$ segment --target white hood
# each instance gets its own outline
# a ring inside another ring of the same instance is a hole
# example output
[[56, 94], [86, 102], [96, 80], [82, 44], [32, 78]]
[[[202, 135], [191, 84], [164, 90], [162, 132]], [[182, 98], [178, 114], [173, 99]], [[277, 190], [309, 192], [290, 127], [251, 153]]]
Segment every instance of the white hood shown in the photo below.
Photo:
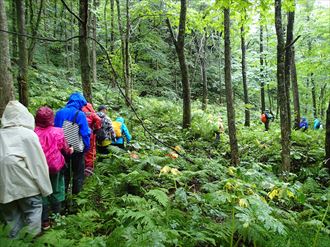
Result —
[[35, 126], [35, 121], [33, 116], [24, 105], [17, 101], [9, 101], [9, 102], [6, 107], [1, 120], [2, 126], [4, 128], [16, 126], [21, 126], [34, 130]]

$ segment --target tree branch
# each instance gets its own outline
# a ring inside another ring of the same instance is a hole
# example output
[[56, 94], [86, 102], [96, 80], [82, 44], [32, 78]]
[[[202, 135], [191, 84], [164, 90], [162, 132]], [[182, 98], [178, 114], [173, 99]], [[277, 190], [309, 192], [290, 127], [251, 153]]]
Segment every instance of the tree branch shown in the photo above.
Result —
[[166, 23], [168, 27], [169, 31], [171, 35], [171, 37], [175, 46], [176, 48], [177, 46], [177, 40], [174, 33], [173, 29], [170, 22], [169, 18], [166, 18]]
[[285, 50], [290, 48], [290, 47], [294, 45], [294, 44], [301, 36], [302, 35], [298, 35], [292, 42], [285, 47]]
[[61, 1], [67, 10], [77, 19], [78, 19], [79, 22], [84, 23], [82, 19], [71, 10], [65, 2], [66, 1], [62, 0]]

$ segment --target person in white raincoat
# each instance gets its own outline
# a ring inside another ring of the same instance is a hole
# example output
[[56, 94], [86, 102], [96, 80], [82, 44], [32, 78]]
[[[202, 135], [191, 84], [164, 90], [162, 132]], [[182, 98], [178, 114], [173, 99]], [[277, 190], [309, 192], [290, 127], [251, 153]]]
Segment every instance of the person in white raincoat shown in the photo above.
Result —
[[9, 237], [16, 238], [20, 230], [26, 225], [29, 233], [36, 235], [41, 232], [42, 196], [48, 196], [52, 191], [47, 162], [37, 136], [34, 131], [35, 122], [33, 116], [22, 104], [17, 101], [10, 101], [6, 107], [1, 120], [2, 126], [0, 130], [0, 210], [5, 220], [10, 227]]

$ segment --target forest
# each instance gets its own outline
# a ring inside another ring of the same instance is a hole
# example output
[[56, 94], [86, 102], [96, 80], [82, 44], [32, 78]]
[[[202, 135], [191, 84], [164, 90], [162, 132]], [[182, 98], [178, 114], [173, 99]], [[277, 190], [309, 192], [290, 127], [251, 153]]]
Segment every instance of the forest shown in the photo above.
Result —
[[[51, 215], [52, 228], [35, 238], [22, 232], [15, 240], [7, 238], [9, 229], [0, 213], [0, 246], [137, 246], [254, 246], [326, 247], [330, 245], [330, 51], [330, 2], [325, 0], [90, 0], [0, 0], [0, 119], [8, 102], [17, 99], [34, 115], [39, 107], [47, 105], [56, 111], [65, 106], [71, 93], [80, 91], [96, 110], [101, 104], [109, 107], [108, 115], [113, 120], [120, 116], [124, 117], [133, 140], [123, 149], [109, 145], [109, 154], [97, 154], [94, 173], [85, 179], [82, 191], [76, 195], [67, 195], [77, 208], [74, 213]], [[272, 117], [268, 128], [261, 120], [261, 113], [270, 112]], [[301, 128], [301, 119], [308, 121], [308, 128]], [[320, 127], [313, 126], [316, 120], [320, 121]]]

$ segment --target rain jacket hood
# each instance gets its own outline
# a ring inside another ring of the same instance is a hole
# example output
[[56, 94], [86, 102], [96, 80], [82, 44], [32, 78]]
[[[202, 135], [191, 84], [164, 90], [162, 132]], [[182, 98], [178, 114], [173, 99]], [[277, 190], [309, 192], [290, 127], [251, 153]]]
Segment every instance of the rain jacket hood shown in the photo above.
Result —
[[117, 117], [115, 121], [122, 123], [126, 122], [125, 121], [124, 118], [120, 117]]
[[54, 114], [52, 110], [48, 107], [42, 107], [38, 109], [36, 114], [35, 121], [37, 127], [45, 128], [54, 125]]
[[20, 126], [33, 130], [35, 126], [34, 118], [32, 114], [28, 111], [26, 107], [19, 102], [17, 101], [10, 101], [7, 105], [4, 112], [1, 120], [3, 129], [4, 128], [18, 126]]
[[80, 110], [87, 104], [87, 102], [85, 98], [81, 93], [77, 92], [70, 94], [70, 96], [68, 102], [66, 106], [68, 107], [72, 107], [77, 109]]

